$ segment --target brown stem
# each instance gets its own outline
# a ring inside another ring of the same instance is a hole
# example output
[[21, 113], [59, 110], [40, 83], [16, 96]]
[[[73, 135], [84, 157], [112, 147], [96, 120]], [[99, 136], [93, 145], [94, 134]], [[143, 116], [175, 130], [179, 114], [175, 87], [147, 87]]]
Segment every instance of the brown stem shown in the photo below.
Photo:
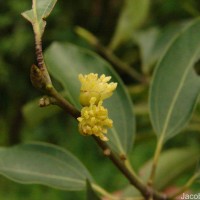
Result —
[[109, 150], [109, 153], [107, 154], [106, 155], [124, 175], [125, 175], [132, 185], [133, 185], [137, 188], [140, 188], [140, 192], [145, 196], [148, 196], [150, 192], [141, 181], [134, 177], [133, 179], [132, 175], [133, 176], [131, 172], [127, 169], [123, 162], [113, 153], [106, 143], [101, 140], [97, 137], [93, 136], [94, 139], [100, 147], [104, 152]]
[[108, 148], [110, 153], [106, 155], [109, 157], [109, 158], [121, 172], [122, 172], [132, 185], [136, 187], [141, 193], [145, 198], [145, 199], [149, 199], [150, 196], [153, 196], [153, 199], [156, 200], [167, 200], [167, 199], [166, 195], [160, 193], [154, 190], [153, 190], [140, 181], [139, 179], [130, 172], [124, 164], [111, 150], [107, 144], [98, 138], [94, 136], [93, 137], [94, 139], [102, 150], [104, 151], [108, 151]]
[[[94, 139], [98, 145], [103, 151], [104, 152], [109, 152], [105, 154], [105, 155], [109, 157], [109, 158], [122, 173], [128, 179], [132, 185], [136, 187], [146, 199], [149, 199], [150, 196], [153, 196], [154, 200], [167, 200], [167, 198], [165, 195], [158, 192], [154, 190], [150, 187], [146, 186], [143, 182], [139, 181], [141, 180], [129, 170], [124, 163], [124, 161], [119, 158], [110, 148], [107, 144], [107, 143], [95, 136], [93, 136]], [[46, 87], [46, 93], [52, 97], [56, 100], [56, 103], [55, 104], [59, 106], [66, 112], [76, 119], [81, 115], [80, 111], [78, 110], [72, 105], [64, 98], [58, 93], [54, 87], [50, 85]]]
[[[146, 199], [148, 199], [151, 195], [156, 200], [167, 200], [167, 197], [163, 194], [151, 189], [151, 188], [147, 186], [143, 183], [134, 175], [131, 172], [125, 165], [123, 161], [112, 151], [108, 145], [97, 137], [95, 136], [93, 136], [94, 139], [102, 150], [105, 152], [105, 151], [110, 152], [105, 155], [109, 157], [109, 158], [115, 165], [125, 176], [130, 182], [131, 184], [137, 188]], [[72, 105], [59, 94], [53, 87], [50, 87], [47, 89], [49, 94], [57, 100], [57, 105], [58, 105], [64, 110], [76, 119], [80, 116], [80, 111], [79, 111]]]
[[[37, 60], [38, 66], [40, 69], [43, 69], [45, 65], [43, 56], [42, 51], [42, 46], [41, 39], [35, 39], [35, 47]], [[37, 37], [36, 35], [35, 37]]]
[[52, 84], [51, 79], [46, 66], [44, 61], [43, 52], [42, 46], [41, 37], [37, 32], [38, 31], [34, 30], [35, 36], [35, 48], [37, 61], [38, 67], [40, 70], [42, 74], [45, 79], [46, 86], [47, 85], [48, 85]]
[[[138, 179], [138, 177], [131, 172], [126, 166], [124, 163], [124, 161], [114, 154], [107, 144], [95, 136], [93, 136], [93, 137], [97, 143], [104, 152], [107, 151], [108, 153], [106, 154], [109, 158], [115, 165], [125, 176], [130, 182], [131, 184], [137, 188], [146, 199], [147, 199], [151, 196], [153, 196], [155, 200], [165, 200], [167, 199], [165, 195], [161, 194], [147, 186]], [[62, 97], [52, 85], [47, 85], [46, 88], [46, 93], [50, 96], [54, 98], [56, 103], [55, 104], [59, 106], [65, 111], [69, 114], [76, 119], [81, 115], [80, 111], [78, 110], [64, 98]]]

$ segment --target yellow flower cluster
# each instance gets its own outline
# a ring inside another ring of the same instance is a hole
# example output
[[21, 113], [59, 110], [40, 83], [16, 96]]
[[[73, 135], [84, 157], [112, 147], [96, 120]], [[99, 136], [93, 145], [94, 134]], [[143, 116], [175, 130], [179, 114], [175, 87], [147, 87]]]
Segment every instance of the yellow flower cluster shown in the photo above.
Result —
[[108, 83], [108, 82], [111, 78], [112, 77], [107, 77], [103, 74], [98, 79], [98, 74], [91, 73], [89, 74], [84, 76], [81, 74], [79, 75], [79, 79], [82, 85], [81, 84], [80, 95], [80, 103], [84, 106], [81, 111], [81, 117], [77, 118], [79, 122], [79, 130], [81, 134], [86, 135], [94, 135], [98, 137], [103, 141], [107, 141], [108, 139], [104, 134], [108, 133], [107, 132], [107, 128], [111, 128], [113, 123], [113, 121], [112, 120], [108, 118], [108, 110], [102, 106], [103, 100], [111, 96], [116, 88], [117, 87], [117, 83]]
[[78, 118], [79, 124], [79, 130], [81, 134], [86, 135], [94, 135], [98, 137], [100, 137], [101, 140], [105, 141], [109, 140], [108, 139], [104, 134], [108, 133], [106, 127], [112, 128], [113, 121], [112, 120], [108, 118], [108, 110], [103, 107], [102, 105], [102, 101], [99, 102], [98, 105], [95, 105], [96, 101], [96, 97], [92, 97], [90, 101], [90, 106], [83, 107], [83, 108], [81, 111], [81, 117]]
[[80, 102], [82, 106], [87, 106], [90, 104], [90, 100], [92, 97], [96, 97], [96, 103], [97, 105], [100, 100], [103, 100], [111, 96], [116, 88], [117, 87], [117, 83], [112, 83], [114, 82], [108, 83], [107, 82], [112, 78], [109, 76], [106, 77], [104, 74], [102, 75], [98, 78], [98, 74], [91, 73], [89, 74], [84, 76], [81, 74], [79, 75], [79, 79], [81, 83], [80, 96]]

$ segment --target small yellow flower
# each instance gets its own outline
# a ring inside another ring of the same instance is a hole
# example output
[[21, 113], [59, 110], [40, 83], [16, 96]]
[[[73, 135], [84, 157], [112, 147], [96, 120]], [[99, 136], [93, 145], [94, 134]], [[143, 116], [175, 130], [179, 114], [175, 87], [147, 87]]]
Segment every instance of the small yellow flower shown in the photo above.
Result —
[[94, 135], [98, 137], [102, 140], [104, 141], [108, 141], [108, 139], [104, 134], [108, 133], [107, 132], [107, 128], [111, 128], [113, 123], [113, 121], [112, 120], [108, 118], [108, 110], [102, 106], [102, 100], [98, 102], [97, 106], [96, 103], [96, 97], [92, 97], [89, 103], [90, 103], [90, 105], [82, 108], [81, 113], [81, 117], [77, 118], [77, 119], [79, 122], [79, 130], [81, 134], [86, 135]]
[[95, 103], [96, 105], [101, 101], [111, 96], [116, 88], [117, 87], [117, 83], [112, 83], [114, 82], [108, 83], [107, 82], [112, 78], [109, 76], [105, 76], [104, 74], [102, 75], [98, 78], [98, 74], [91, 73], [87, 75], [85, 75], [79, 74], [79, 79], [81, 83], [80, 96], [80, 102], [82, 106], [89, 106], [90, 104], [90, 99], [93, 97], [97, 98]]

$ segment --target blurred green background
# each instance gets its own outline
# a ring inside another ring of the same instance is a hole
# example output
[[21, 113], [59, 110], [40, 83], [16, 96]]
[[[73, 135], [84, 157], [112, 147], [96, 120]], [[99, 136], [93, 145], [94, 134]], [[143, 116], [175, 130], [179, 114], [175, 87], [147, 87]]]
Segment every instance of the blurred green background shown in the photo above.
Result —
[[[54, 116], [43, 121], [35, 126], [28, 124], [23, 116], [22, 109], [25, 104], [34, 99], [41, 96], [41, 93], [32, 87], [29, 78], [29, 71], [31, 64], [36, 63], [34, 51], [34, 39], [31, 25], [23, 19], [20, 13], [31, 8], [31, 0], [7, 0], [9, 1], [0, 0], [0, 146], [7, 146], [30, 141], [43, 141], [48, 142], [62, 146], [72, 151], [86, 166], [91, 172], [99, 184], [111, 191], [115, 191], [125, 187], [128, 182], [125, 179], [108, 160], [103, 157], [101, 152], [91, 139], [76, 135], [67, 128], [67, 124], [71, 123], [69, 117], [65, 114], [60, 112]], [[47, 27], [43, 39], [43, 43], [44, 49], [48, 47], [52, 41], [68, 41], [84, 47], [91, 48], [86, 42], [74, 33], [74, 27], [78, 25], [88, 29], [98, 37], [104, 45], [108, 45], [113, 35], [124, 0], [67, 0], [65, 1], [58, 1], [52, 13], [47, 21]], [[141, 42], [141, 36], [148, 37], [151, 41], [151, 30], [157, 30], [166, 37], [167, 42], [178, 31], [177, 26], [195, 17], [198, 17], [200, 13], [200, 1], [190, 0], [152, 0], [148, 16], [145, 21], [138, 30], [134, 32], [132, 39], [118, 48], [115, 53], [123, 60], [141, 71], [141, 66], [145, 58], [141, 50], [148, 48]], [[137, 125], [137, 132], [136, 143], [133, 150], [134, 154], [134, 166], [137, 170], [153, 155], [156, 137], [153, 135], [147, 110], [148, 86], [142, 86], [121, 71], [118, 72], [126, 84], [135, 105]], [[50, 200], [79, 199], [85, 199], [85, 192], [71, 192], [61, 191], [44, 186], [36, 185], [23, 185], [15, 183], [1, 176], [0, 179], [0, 199], [9, 200], [35, 200], [46, 199]], [[200, 128], [197, 124], [200, 122], [199, 113], [200, 109], [197, 109], [191, 123], [183, 133], [167, 143], [166, 148], [188, 146], [199, 146], [198, 142], [200, 138], [199, 132]], [[147, 59], [145, 62], [153, 68], [158, 58], [156, 55], [155, 60]], [[188, 177], [185, 176], [176, 182], [180, 184]], [[148, 77], [151, 78], [152, 70], [149, 70]], [[199, 188], [198, 183], [194, 188]], [[162, 42], [158, 44], [162, 46]]]

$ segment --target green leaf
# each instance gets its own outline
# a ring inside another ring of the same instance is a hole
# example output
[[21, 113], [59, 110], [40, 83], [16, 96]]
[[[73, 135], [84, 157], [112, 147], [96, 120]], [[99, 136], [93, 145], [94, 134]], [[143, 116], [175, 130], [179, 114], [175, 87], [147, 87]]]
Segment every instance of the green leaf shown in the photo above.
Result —
[[140, 31], [136, 31], [133, 35], [133, 39], [138, 45], [140, 49], [140, 51], [142, 62], [142, 69], [144, 73], [149, 73], [153, 64], [155, 64], [155, 63], [165, 51], [168, 46], [169, 46], [170, 42], [174, 37], [176, 35], [182, 31], [189, 23], [189, 21], [185, 22], [186, 21], [183, 22], [170, 25], [161, 30], [156, 27], [155, 27], [145, 30]]
[[199, 38], [200, 26], [200, 19], [197, 19], [190, 24], [186, 29], [175, 38], [158, 64], [154, 75], [152, 84], [150, 92], [150, 113], [153, 126], [158, 136], [162, 136], [165, 140], [175, 135], [181, 131], [189, 120], [191, 116], [199, 95], [200, 87], [200, 80], [193, 67], [199, 56], [200, 50], [200, 42]]
[[44, 29], [46, 25], [45, 18], [47, 18], [51, 12], [57, 1], [58, 0], [33, 0], [32, 3], [32, 9], [24, 12], [23, 11], [22, 16], [28, 20], [30, 22], [31, 22], [34, 28], [34, 31], [41, 37], [44, 31]]
[[[22, 109], [23, 116], [27, 124], [31, 126], [35, 126], [37, 125], [46, 119], [53, 116], [54, 115], [62, 111], [60, 108], [54, 105], [50, 105], [46, 107], [42, 107], [42, 109], [39, 105], [39, 98], [37, 98], [25, 104]], [[65, 96], [64, 97], [68, 95], [67, 92], [63, 91], [62, 93], [61, 91], [61, 95]]]
[[[155, 187], [160, 190], [164, 189], [179, 178], [182, 175], [186, 172], [195, 167], [199, 158], [199, 150], [192, 148], [185, 148], [183, 149], [172, 149], [165, 152], [161, 154], [157, 168], [156, 172], [155, 181]], [[140, 173], [144, 181], [148, 181], [147, 180], [150, 174], [152, 166], [152, 160], [150, 160], [141, 168]]]
[[87, 182], [87, 200], [101, 200], [94, 191], [89, 181], [87, 180], [86, 184]]
[[113, 128], [108, 130], [109, 144], [111, 148], [121, 154], [125, 154], [130, 150], [132, 146], [135, 129], [135, 120], [133, 110], [133, 106], [131, 101], [125, 89], [124, 85], [119, 77], [109, 64], [97, 55], [90, 51], [76, 46], [68, 43], [64, 44], [58, 43], [53, 43], [48, 49], [45, 54], [46, 63], [52, 76], [60, 82], [68, 93], [68, 98], [77, 108], [81, 108], [79, 101], [80, 85], [78, 78], [78, 73], [87, 74], [91, 72], [101, 74], [112, 76], [112, 81], [118, 83], [117, 89], [114, 93], [112, 97], [105, 101], [105, 107], [108, 108], [109, 113], [109, 117], [113, 120]]
[[142, 64], [142, 69], [144, 73], [148, 73], [149, 71], [150, 66], [155, 60], [155, 59], [152, 55], [152, 53], [155, 48], [154, 46], [158, 37], [160, 32], [158, 28], [150, 28], [149, 30], [141, 31], [137, 31], [133, 36], [134, 39], [138, 45], [140, 49], [141, 58]]
[[0, 173], [8, 178], [18, 182], [29, 184], [37, 183], [64, 190], [81, 190], [85, 189], [86, 179], [93, 181], [89, 173], [83, 165], [69, 152], [65, 150], [54, 145], [47, 144], [43, 143], [33, 143], [31, 144], [24, 144], [9, 148], [0, 148]]
[[23, 116], [27, 124], [31, 126], [35, 126], [37, 125], [47, 118], [51, 117], [51, 116], [56, 114], [60, 112], [62, 110], [59, 107], [55, 106], [42, 107], [42, 108], [38, 106], [39, 99], [34, 99], [36, 100], [31, 101], [24, 105], [22, 110]]
[[118, 22], [115, 32], [110, 45], [110, 49], [114, 50], [115, 49], [122, 43], [128, 41], [126, 40], [130, 39], [134, 31], [140, 27], [146, 18], [147, 17], [150, 5], [150, 0], [125, 0], [123, 9], [122, 9]]

